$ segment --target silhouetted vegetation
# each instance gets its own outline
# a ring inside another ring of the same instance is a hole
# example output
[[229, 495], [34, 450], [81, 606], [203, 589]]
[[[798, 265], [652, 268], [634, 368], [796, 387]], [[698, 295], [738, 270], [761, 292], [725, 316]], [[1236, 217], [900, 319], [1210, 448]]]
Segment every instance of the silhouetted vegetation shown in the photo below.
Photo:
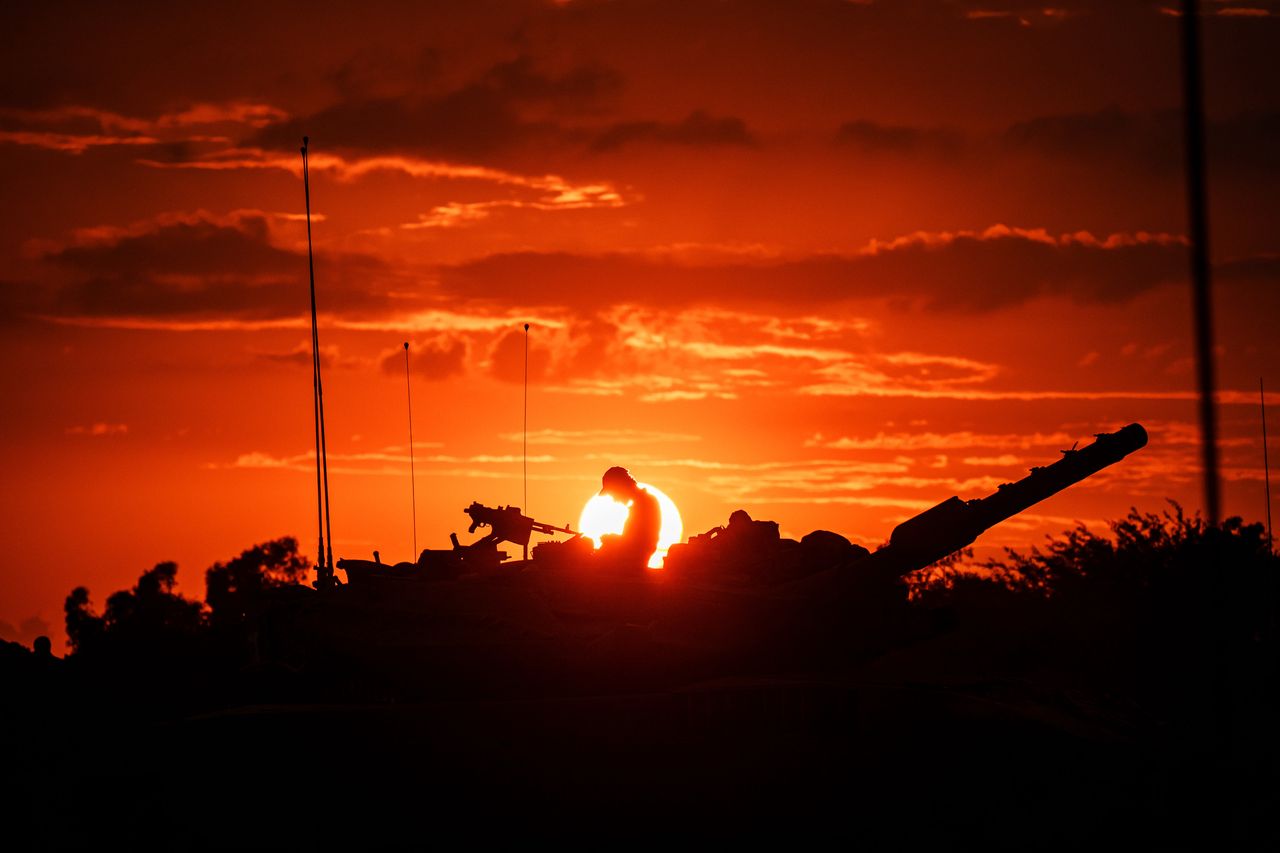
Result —
[[1007, 551], [1005, 558], [930, 572], [918, 581], [915, 598], [920, 604], [950, 611], [960, 632], [979, 637], [980, 658], [999, 671], [1047, 676], [1084, 686], [1134, 715], [1130, 722], [1182, 742], [1210, 746], [1230, 728], [1234, 739], [1275, 741], [1273, 736], [1256, 727], [1277, 684], [1277, 599], [1280, 559], [1271, 550], [1264, 526], [1232, 517], [1215, 527], [1173, 505], [1163, 513], [1133, 511], [1109, 525], [1109, 536], [1078, 526], [1027, 552]]
[[76, 587], [65, 601], [66, 627], [69, 643], [76, 657], [108, 659], [116, 663], [175, 662], [186, 655], [190, 665], [212, 654], [232, 662], [247, 653], [246, 646], [271, 590], [302, 583], [311, 564], [297, 552], [296, 538], [285, 537], [253, 546], [226, 563], [218, 563], [206, 570], [206, 601], [188, 599], [175, 591], [178, 567], [174, 562], [164, 562], [143, 573], [133, 588], [109, 595], [103, 614], [95, 614], [87, 587]]
[[310, 567], [309, 561], [297, 552], [297, 541], [292, 537], [284, 537], [251, 547], [226, 563], [219, 562], [206, 571], [206, 599], [211, 623], [215, 625], [241, 625], [260, 611], [269, 590], [303, 582]]
[[208, 607], [207, 620], [212, 637], [222, 656], [241, 662], [257, 662], [260, 658], [260, 631], [265, 615], [275, 594], [289, 588], [301, 588], [311, 567], [308, 560], [297, 552], [297, 540], [292, 537], [284, 537], [250, 547], [226, 563], [219, 562], [206, 571], [206, 603]]
[[1198, 516], [1187, 516], [1179, 505], [1171, 502], [1171, 508], [1161, 513], [1145, 513], [1133, 508], [1125, 518], [1109, 523], [1111, 536], [1100, 535], [1081, 524], [1025, 554], [1009, 549], [1006, 557], [982, 564], [993, 580], [1017, 591], [1059, 596], [1100, 595], [1130, 599], [1150, 594], [1162, 597], [1177, 588], [1218, 584], [1237, 593], [1260, 592], [1259, 586], [1269, 583], [1277, 563], [1262, 523], [1245, 524], [1240, 517], [1230, 518], [1214, 528]]
[[104, 613], [100, 617], [92, 611], [88, 589], [79, 586], [68, 596], [65, 606], [68, 637], [72, 648], [78, 653], [93, 655], [109, 653], [148, 657], [155, 653], [172, 654], [175, 648], [189, 648], [205, 627], [204, 608], [200, 602], [187, 599], [173, 591], [176, 581], [177, 563], [162, 562], [142, 574], [133, 589], [115, 592], [108, 597]]
[[962, 605], [984, 597], [1028, 603], [1037, 598], [1049, 603], [1052, 609], [1087, 621], [1176, 622], [1181, 633], [1189, 627], [1184, 621], [1197, 613], [1236, 634], [1261, 639], [1274, 624], [1274, 597], [1280, 560], [1271, 550], [1264, 526], [1234, 517], [1213, 528], [1198, 516], [1187, 516], [1176, 503], [1160, 514], [1133, 510], [1124, 518], [1109, 524], [1111, 536], [1100, 535], [1082, 524], [1025, 553], [1009, 549], [1004, 557], [966, 566], [955, 558], [919, 576], [914, 596], [924, 603]]

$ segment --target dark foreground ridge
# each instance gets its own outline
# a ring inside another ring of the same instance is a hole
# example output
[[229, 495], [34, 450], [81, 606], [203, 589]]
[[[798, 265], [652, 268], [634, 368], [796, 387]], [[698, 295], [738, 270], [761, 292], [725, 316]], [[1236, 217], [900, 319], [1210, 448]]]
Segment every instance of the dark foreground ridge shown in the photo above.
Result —
[[[783, 842], [864, 841], [895, 847], [1034, 849], [1125, 844], [1141, 848], [1257, 847], [1276, 841], [1277, 561], [1261, 526], [1234, 519], [1212, 527], [1175, 509], [1162, 515], [1133, 512], [1102, 537], [1080, 527], [1027, 554], [965, 569], [953, 558], [907, 574], [875, 570], [877, 556], [823, 531], [787, 546], [774, 525], [741, 515], [672, 555], [665, 571], [608, 573], [555, 547], [529, 563], [498, 564], [425, 582], [392, 574], [319, 592], [302, 584], [310, 568], [291, 538], [262, 544], [208, 570], [204, 603], [175, 594], [176, 565], [160, 563], [96, 613], [84, 588], [67, 598], [68, 659], [4, 647], [6, 810], [33, 847], [121, 844], [191, 849], [395, 846], [560, 839], [596, 846], [699, 837]], [[972, 530], [991, 503], [939, 506], [954, 531]], [[1027, 498], [1016, 484], [986, 499], [1015, 503]]]

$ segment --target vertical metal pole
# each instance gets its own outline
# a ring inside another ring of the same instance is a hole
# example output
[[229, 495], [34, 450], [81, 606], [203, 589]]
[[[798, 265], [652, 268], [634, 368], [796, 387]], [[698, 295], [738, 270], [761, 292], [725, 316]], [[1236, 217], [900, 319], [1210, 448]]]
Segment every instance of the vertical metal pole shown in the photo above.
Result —
[[1259, 381], [1261, 422], [1262, 426], [1262, 437], [1264, 460], [1264, 480], [1266, 500], [1265, 501], [1267, 526], [1268, 546], [1269, 550], [1274, 551], [1274, 540], [1272, 530], [1272, 518], [1270, 494], [1268, 444], [1266, 422], [1265, 393], [1264, 389], [1263, 378], [1259, 377]]
[[[326, 577], [331, 585], [334, 579], [333, 539], [331, 529], [330, 511], [331, 507], [327, 463], [327, 444], [323, 398], [322, 378], [317, 381], [320, 419], [321, 453], [321, 461], [323, 474], [325, 527], [327, 541], [326, 560]], [[317, 335], [317, 350], [318, 348], [318, 333]]]
[[406, 373], [406, 385], [409, 433], [409, 451], [411, 466], [411, 495], [413, 534], [413, 548], [412, 553], [414, 563], [418, 560], [419, 554], [416, 541], [416, 477], [414, 465], [414, 445], [412, 423], [412, 412], [409, 353], [409, 342], [404, 342]]
[[1204, 498], [1209, 524], [1216, 525], [1221, 518], [1219, 465], [1215, 400], [1215, 357], [1213, 345], [1213, 324], [1209, 259], [1209, 238], [1204, 145], [1204, 114], [1198, 1], [1182, 0], [1183, 79], [1186, 174], [1190, 248], [1190, 268], [1192, 288], [1202, 452]]
[[[528, 403], [528, 336], [530, 325], [525, 322], [524, 327], [524, 380], [523, 403], [522, 454], [523, 489], [522, 510], [526, 515], [531, 515], [528, 504], [527, 495], [527, 425]], [[526, 543], [523, 550], [524, 559], [528, 560], [528, 544]]]
[[311, 219], [309, 193], [308, 137], [304, 136], [301, 150], [303, 169], [308, 245], [311, 322], [311, 340], [313, 375], [313, 407], [316, 453], [317, 520], [318, 529], [317, 588], [326, 588], [332, 577], [331, 561], [326, 561], [326, 541], [324, 521], [326, 508], [325, 493], [322, 483], [323, 445], [321, 433], [322, 413], [322, 402], [315, 285], [311, 229]]
[[311, 232], [311, 221], [309, 191], [309, 167], [308, 156], [309, 138], [304, 136], [302, 150], [307, 223], [312, 334], [313, 380], [318, 431], [318, 477], [322, 479], [322, 500], [324, 525], [320, 558], [322, 564], [318, 571], [317, 585], [323, 588], [332, 586], [334, 582], [329, 488], [327, 465], [327, 445], [323, 399], [320, 350], [318, 340], [318, 324], [315, 293], [314, 261]]

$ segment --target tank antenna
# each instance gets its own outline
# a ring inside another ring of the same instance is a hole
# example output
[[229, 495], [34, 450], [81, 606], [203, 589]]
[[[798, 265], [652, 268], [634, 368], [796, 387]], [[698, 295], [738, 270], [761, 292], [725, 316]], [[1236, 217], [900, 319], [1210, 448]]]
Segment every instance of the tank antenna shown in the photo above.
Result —
[[1266, 511], [1268, 546], [1270, 550], [1274, 551], [1274, 542], [1272, 530], [1272, 518], [1270, 494], [1269, 465], [1267, 440], [1265, 397], [1263, 378], [1259, 377], [1260, 404], [1264, 466], [1264, 480], [1266, 500], [1265, 501]]
[[406, 378], [406, 387], [409, 435], [409, 451], [411, 467], [411, 499], [412, 513], [413, 547], [412, 553], [415, 563], [418, 558], [418, 552], [416, 540], [416, 479], [414, 463], [414, 448], [412, 422], [412, 411], [409, 356], [409, 341], [403, 344], [405, 356]]
[[[529, 514], [529, 509], [527, 497], [527, 466], [528, 384], [528, 345], [530, 324], [524, 323], [524, 373], [523, 406], [522, 451], [522, 469], [523, 489], [522, 510], [525, 514]], [[527, 542], [524, 547], [524, 559], [528, 560], [528, 547]]]
[[311, 340], [313, 371], [313, 401], [317, 454], [317, 510], [319, 533], [319, 549], [316, 588], [323, 589], [331, 587], [334, 582], [327, 468], [327, 456], [316, 299], [309, 187], [309, 138], [304, 135], [301, 150], [303, 170], [308, 246], [311, 320]]
[[1215, 364], [1209, 252], [1209, 234], [1204, 135], [1204, 113], [1198, 0], [1183, 0], [1181, 6], [1186, 187], [1190, 246], [1190, 275], [1192, 290], [1205, 506], [1210, 525], [1217, 525], [1220, 520], [1220, 483], [1217, 414], [1215, 404]]

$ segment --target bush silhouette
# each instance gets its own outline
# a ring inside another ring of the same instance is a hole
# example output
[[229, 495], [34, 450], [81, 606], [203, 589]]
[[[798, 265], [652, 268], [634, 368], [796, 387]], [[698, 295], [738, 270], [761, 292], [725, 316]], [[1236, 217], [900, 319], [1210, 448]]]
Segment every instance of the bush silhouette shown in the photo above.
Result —
[[923, 604], [949, 610], [962, 630], [982, 635], [985, 662], [1004, 671], [1051, 673], [1140, 710], [1153, 727], [1179, 739], [1209, 740], [1229, 716], [1238, 722], [1258, 715], [1276, 684], [1274, 661], [1280, 652], [1274, 613], [1280, 565], [1262, 525], [1234, 517], [1214, 526], [1174, 505], [1160, 514], [1132, 510], [1123, 519], [1109, 523], [1110, 537], [1080, 525], [1025, 553], [1007, 549], [1006, 556], [918, 579], [914, 598]]

